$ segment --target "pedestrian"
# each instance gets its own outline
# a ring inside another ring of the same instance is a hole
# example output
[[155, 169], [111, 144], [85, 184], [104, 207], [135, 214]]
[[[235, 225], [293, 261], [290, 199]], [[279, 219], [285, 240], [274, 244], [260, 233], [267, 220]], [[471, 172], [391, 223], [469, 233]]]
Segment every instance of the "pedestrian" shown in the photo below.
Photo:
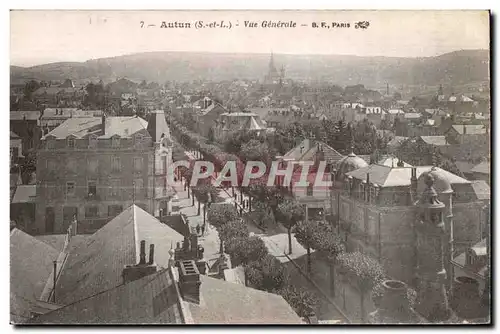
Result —
[[200, 226], [199, 223], [196, 227], [196, 230], [198, 236], [200, 233]]
[[202, 224], [201, 229], [202, 236], [204, 236], [205, 229], [205, 225], [203, 225]]

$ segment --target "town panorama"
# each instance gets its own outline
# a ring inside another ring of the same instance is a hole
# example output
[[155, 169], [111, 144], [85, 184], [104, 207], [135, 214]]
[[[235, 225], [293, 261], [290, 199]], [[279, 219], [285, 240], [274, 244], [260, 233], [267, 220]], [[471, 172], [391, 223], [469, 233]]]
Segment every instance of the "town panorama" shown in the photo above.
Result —
[[[270, 50], [264, 54], [146, 53], [78, 63], [56, 63], [31, 67], [11, 66], [10, 101], [10, 319], [15, 324], [490, 324], [490, 136], [490, 103], [489, 50], [460, 50], [423, 58], [379, 58], [344, 56], [339, 68], [337, 58], [283, 54]], [[168, 72], [166, 80], [151, 76], [162, 71]]]

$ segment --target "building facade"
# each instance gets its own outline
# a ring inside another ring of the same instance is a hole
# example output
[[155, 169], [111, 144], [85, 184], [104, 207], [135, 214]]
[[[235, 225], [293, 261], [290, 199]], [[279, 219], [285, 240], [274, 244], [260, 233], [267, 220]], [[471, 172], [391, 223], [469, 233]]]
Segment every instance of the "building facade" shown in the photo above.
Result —
[[[76, 215], [79, 222], [79, 233], [94, 232], [126, 208], [134, 203], [153, 215], [159, 215], [161, 207], [167, 209], [168, 196], [166, 180], [166, 166], [171, 160], [171, 148], [166, 142], [169, 137], [168, 131], [163, 137], [155, 132], [152, 136], [148, 130], [148, 122], [138, 117], [103, 117], [71, 118], [42, 138], [41, 148], [38, 153], [37, 166], [37, 205], [36, 228], [38, 233], [60, 233], [65, 231]], [[162, 140], [156, 143], [157, 138]]]

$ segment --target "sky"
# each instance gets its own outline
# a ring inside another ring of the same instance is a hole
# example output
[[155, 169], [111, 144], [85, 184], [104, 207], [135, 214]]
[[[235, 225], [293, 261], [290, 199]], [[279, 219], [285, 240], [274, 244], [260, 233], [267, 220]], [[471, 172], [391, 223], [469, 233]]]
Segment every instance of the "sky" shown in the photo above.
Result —
[[[62, 61], [79, 62], [93, 59], [134, 53], [156, 51], [175, 51], [245, 53], [333, 54], [368, 56], [427, 57], [464, 49], [489, 49], [489, 13], [484, 11], [277, 11], [24, 11], [10, 11], [10, 47], [11, 65], [29, 66]], [[268, 21], [296, 22], [297, 28], [262, 28], [261, 22]], [[231, 22], [232, 28], [195, 28], [195, 22], [220, 22], [222, 19], [226, 25]], [[191, 29], [159, 28], [162, 22], [191, 22]], [[357, 21], [369, 21], [368, 29], [354, 29]], [[330, 28], [311, 28], [313, 23], [325, 22]], [[244, 21], [257, 22], [258, 28], [245, 28]], [[349, 28], [332, 28], [333, 22], [349, 24]]]

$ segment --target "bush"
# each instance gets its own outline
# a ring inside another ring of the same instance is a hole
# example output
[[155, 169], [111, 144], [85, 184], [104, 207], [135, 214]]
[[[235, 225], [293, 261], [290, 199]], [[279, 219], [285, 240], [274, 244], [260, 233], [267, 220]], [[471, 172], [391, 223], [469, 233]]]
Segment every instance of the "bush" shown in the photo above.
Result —
[[233, 266], [244, 265], [251, 263], [249, 262], [257, 261], [261, 259], [268, 254], [268, 251], [263, 240], [257, 236], [253, 236], [251, 237], [244, 237], [236, 238], [229, 240], [226, 244], [226, 253], [230, 255]]
[[245, 273], [249, 285], [257, 289], [270, 292], [282, 289], [285, 283], [285, 271], [280, 261], [275, 258], [274, 256], [267, 254], [260, 260], [251, 262], [245, 269]]

